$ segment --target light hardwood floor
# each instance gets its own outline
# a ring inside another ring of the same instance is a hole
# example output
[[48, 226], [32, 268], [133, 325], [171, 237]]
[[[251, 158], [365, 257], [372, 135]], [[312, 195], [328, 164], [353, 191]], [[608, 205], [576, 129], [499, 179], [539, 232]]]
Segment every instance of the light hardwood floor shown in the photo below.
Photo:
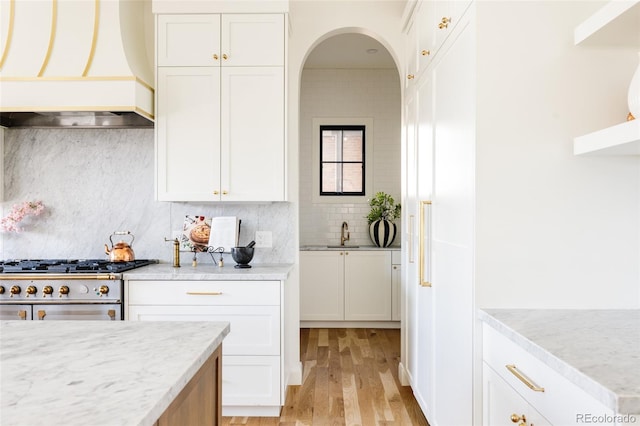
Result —
[[382, 425], [428, 425], [409, 387], [401, 387], [397, 374], [400, 357], [400, 330], [394, 329], [301, 329], [301, 360], [303, 364], [303, 385], [289, 387], [286, 401], [279, 418], [224, 417], [222, 425], [347, 425], [375, 426]]

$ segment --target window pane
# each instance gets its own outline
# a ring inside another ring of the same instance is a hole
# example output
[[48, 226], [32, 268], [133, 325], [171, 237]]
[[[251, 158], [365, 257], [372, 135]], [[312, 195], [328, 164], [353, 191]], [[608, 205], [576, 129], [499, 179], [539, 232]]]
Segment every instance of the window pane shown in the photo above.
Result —
[[340, 157], [341, 144], [339, 143], [341, 138], [341, 131], [323, 130], [322, 133], [322, 161], [339, 161]]
[[342, 161], [363, 161], [363, 150], [362, 131], [358, 130], [345, 130], [343, 136], [343, 156]]
[[338, 176], [338, 171], [337, 164], [333, 163], [326, 164], [322, 164], [322, 177], [321, 192], [338, 192], [339, 189], [337, 185], [339, 181]]
[[363, 168], [361, 163], [357, 163], [353, 164], [347, 163], [343, 165], [343, 174], [342, 178], [343, 186], [343, 192], [363, 192], [363, 186], [362, 188], [363, 179], [362, 181]]

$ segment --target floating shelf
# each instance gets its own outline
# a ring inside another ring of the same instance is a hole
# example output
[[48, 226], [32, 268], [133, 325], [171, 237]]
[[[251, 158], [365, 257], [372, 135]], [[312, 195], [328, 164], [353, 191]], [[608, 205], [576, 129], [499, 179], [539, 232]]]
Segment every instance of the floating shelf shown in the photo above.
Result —
[[640, 48], [640, 36], [638, 28], [640, 28], [640, 0], [614, 0], [607, 3], [601, 8], [575, 28], [574, 33], [574, 42], [576, 45], [581, 44], [592, 44], [602, 46], [612, 46], [621, 47]]
[[575, 138], [574, 139], [574, 155], [598, 155], [603, 156], [640, 155], [640, 119], [636, 119]]

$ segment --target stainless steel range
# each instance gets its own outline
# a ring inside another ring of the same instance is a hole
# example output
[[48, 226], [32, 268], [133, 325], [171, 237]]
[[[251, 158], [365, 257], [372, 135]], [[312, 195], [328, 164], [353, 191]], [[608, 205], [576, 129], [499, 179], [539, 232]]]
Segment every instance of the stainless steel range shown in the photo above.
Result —
[[81, 260], [57, 259], [40, 259], [36, 260], [12, 260], [0, 261], [0, 319], [43, 320], [123, 320], [123, 287], [122, 272], [157, 262], [156, 260], [136, 260], [128, 262], [114, 262], [93, 259]]

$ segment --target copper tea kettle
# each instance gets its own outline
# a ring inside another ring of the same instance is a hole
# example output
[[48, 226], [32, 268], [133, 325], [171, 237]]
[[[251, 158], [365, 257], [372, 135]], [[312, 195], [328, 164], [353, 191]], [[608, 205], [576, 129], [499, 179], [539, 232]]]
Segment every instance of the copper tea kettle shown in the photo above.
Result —
[[[109, 257], [110, 262], [126, 262], [135, 260], [134, 252], [131, 246], [132, 246], [134, 239], [133, 233], [132, 235], [130, 231], [116, 231], [109, 237], [112, 247], [110, 250], [107, 244], [105, 244], [105, 252]], [[115, 235], [127, 235], [131, 237], [130, 243], [126, 243], [126, 242], [122, 240], [118, 242], [114, 245], [112, 237]]]

